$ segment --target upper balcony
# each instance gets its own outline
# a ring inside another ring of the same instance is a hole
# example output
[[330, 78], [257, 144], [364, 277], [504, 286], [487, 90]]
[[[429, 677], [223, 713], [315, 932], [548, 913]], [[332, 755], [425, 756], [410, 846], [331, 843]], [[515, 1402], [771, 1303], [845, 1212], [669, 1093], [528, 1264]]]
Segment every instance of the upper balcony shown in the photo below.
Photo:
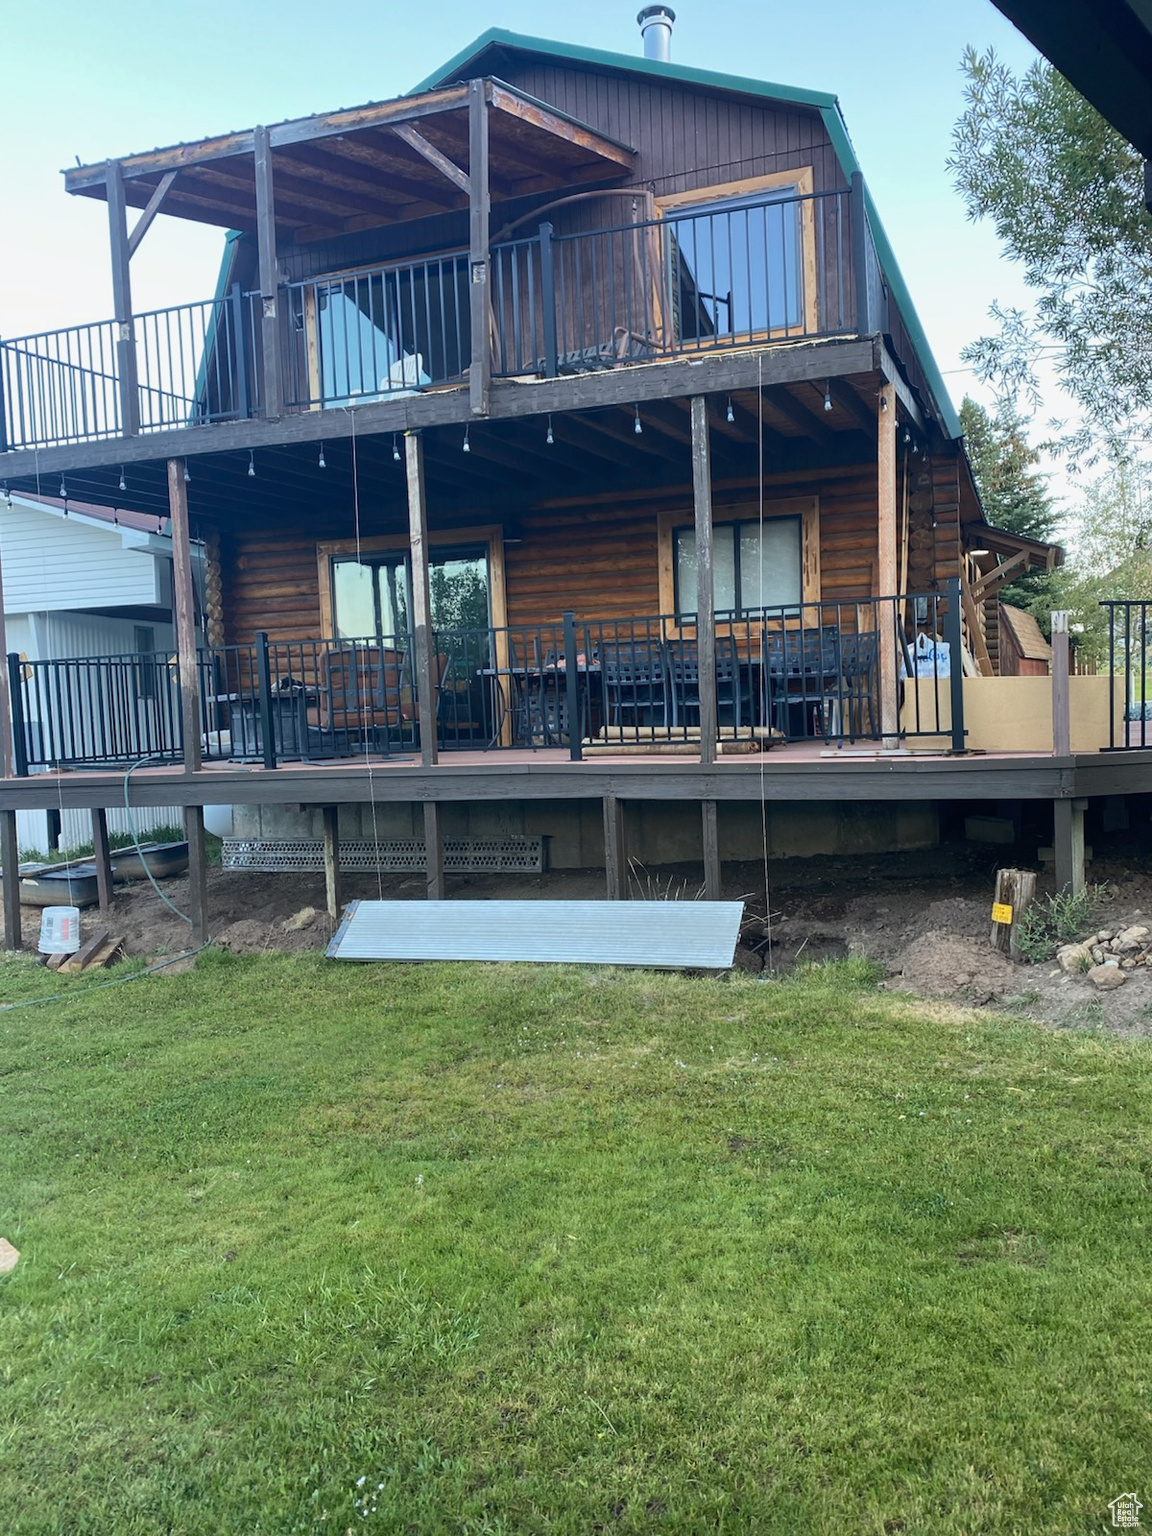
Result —
[[[862, 180], [820, 191], [805, 170], [660, 199], [635, 180], [634, 151], [495, 81], [482, 80], [401, 100], [68, 172], [69, 191], [109, 199], [116, 317], [0, 342], [0, 451], [47, 450], [227, 422], [353, 407], [430, 391], [461, 390], [461, 413], [484, 413], [490, 380], [550, 378], [735, 349], [886, 333], [914, 388], [923, 384], [920, 362], [877, 256]], [[237, 228], [214, 297], [144, 314], [131, 310], [128, 260], [159, 210]], [[130, 202], [144, 209], [130, 234], [125, 213]], [[383, 259], [363, 260], [370, 245], [390, 252]]]

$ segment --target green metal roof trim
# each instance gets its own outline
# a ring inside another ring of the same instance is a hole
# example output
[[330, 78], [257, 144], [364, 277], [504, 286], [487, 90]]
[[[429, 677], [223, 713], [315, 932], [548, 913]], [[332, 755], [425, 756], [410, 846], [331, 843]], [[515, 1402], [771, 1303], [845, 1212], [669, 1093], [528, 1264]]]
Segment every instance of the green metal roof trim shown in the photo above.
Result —
[[[454, 81], [475, 58], [490, 47], [503, 47], [521, 52], [541, 54], [589, 66], [618, 70], [811, 107], [819, 112], [846, 176], [861, 170], [835, 95], [634, 56], [537, 38], [491, 27], [408, 93], [414, 95]], [[884, 277], [897, 302], [927, 378], [946, 431], [955, 440], [962, 436], [962, 428], [866, 183], [865, 198], [877, 254]]]

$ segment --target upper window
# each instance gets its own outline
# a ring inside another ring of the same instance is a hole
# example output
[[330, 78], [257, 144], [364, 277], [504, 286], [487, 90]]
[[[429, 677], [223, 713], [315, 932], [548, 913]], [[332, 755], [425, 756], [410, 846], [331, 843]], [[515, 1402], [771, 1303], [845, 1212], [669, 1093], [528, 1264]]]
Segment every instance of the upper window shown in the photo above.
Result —
[[[768, 609], [800, 606], [802, 598], [802, 526], [800, 517], [776, 517], [763, 521], [723, 522], [713, 525], [713, 582], [715, 610], [720, 617], [738, 617]], [[695, 531], [692, 527], [673, 529], [675, 569], [676, 616], [680, 621], [694, 619], [696, 611], [697, 571]]]
[[672, 298], [677, 313], [677, 331], [681, 341], [725, 340], [729, 343], [802, 327], [804, 315], [802, 275], [800, 203], [795, 200], [796, 188], [784, 188], [750, 198], [728, 198], [696, 205], [690, 213], [678, 212], [668, 218]]

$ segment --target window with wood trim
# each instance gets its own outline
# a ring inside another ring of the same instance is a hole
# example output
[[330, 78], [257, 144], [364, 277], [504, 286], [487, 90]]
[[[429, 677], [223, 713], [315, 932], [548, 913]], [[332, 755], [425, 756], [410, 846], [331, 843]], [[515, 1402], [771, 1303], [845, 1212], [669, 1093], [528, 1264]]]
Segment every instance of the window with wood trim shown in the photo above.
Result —
[[[742, 503], [713, 509], [713, 557], [715, 610], [720, 617], [748, 616], [767, 609], [796, 608], [821, 600], [819, 498], [801, 497], [755, 503]], [[661, 614], [690, 627], [695, 623], [697, 578], [694, 523], [689, 509], [660, 513], [657, 525], [658, 576]]]
[[[713, 584], [715, 609], [718, 617], [743, 617], [759, 613], [768, 608], [799, 607], [803, 597], [801, 520], [798, 516], [765, 520], [722, 523], [713, 529]], [[697, 586], [696, 534], [693, 525], [674, 529], [675, 615], [678, 623], [696, 618]]]
[[665, 305], [680, 346], [736, 345], [778, 335], [809, 334], [819, 330], [811, 169], [699, 189], [659, 200], [666, 257]]

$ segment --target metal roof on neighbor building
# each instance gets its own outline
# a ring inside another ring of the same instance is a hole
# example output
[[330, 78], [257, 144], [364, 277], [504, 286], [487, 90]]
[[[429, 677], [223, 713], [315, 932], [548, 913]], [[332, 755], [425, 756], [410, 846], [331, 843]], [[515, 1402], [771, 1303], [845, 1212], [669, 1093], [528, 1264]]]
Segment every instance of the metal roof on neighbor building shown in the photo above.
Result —
[[327, 950], [328, 958], [361, 961], [457, 961], [591, 964], [666, 969], [727, 969], [733, 962], [743, 910], [742, 902], [474, 901], [363, 901], [350, 903], [345, 918]]

